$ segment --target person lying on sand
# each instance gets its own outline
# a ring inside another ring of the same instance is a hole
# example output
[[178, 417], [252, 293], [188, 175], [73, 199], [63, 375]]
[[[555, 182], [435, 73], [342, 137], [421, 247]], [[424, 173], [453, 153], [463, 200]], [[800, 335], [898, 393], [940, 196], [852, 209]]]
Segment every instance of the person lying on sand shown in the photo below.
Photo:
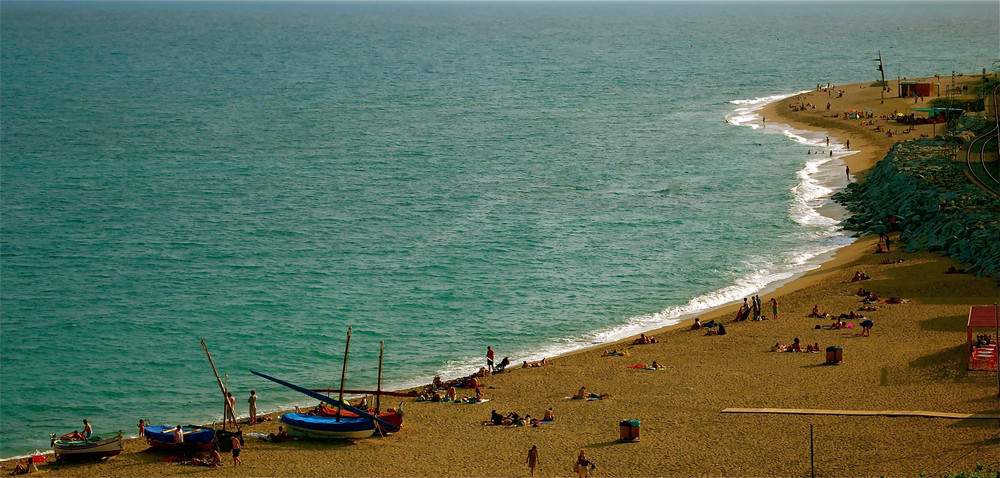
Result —
[[34, 465], [31, 457], [28, 457], [24, 463], [18, 463], [15, 468], [9, 475], [13, 475], [26, 474], [31, 473], [31, 469]]
[[825, 312], [821, 313], [820, 313], [818, 308], [818, 304], [816, 304], [813, 309], [811, 313], [810, 312], [809, 317], [820, 318], [826, 318], [830, 316]]
[[618, 349], [611, 351], [605, 350], [602, 354], [602, 356], [606, 357], [611, 356], [627, 356], [629, 355], [627, 351], [623, 349], [624, 350], [616, 350]]
[[517, 419], [513, 419], [510, 424], [506, 425], [506, 427], [511, 428], [526, 426], [530, 424], [531, 420], [530, 414], [523, 417], [518, 417]]
[[814, 343], [816, 344], [807, 344], [807, 347], [806, 352], [811, 353], [819, 352], [819, 349], [818, 342]]
[[657, 343], [657, 339], [654, 337], [647, 337], [644, 333], [639, 335], [641, 336], [633, 341], [633, 345], [649, 344], [653, 343]]
[[880, 301], [880, 297], [877, 295], [871, 292], [869, 292], [862, 300], [861, 302], [866, 303], [866, 304], [878, 302]]
[[784, 346], [779, 343], [781, 342], [776, 342], [774, 346], [772, 346], [771, 351], [772, 352], [782, 352], [786, 351], [787, 347]]
[[600, 399], [611, 398], [611, 394], [607, 393], [598, 394], [594, 393], [588, 393], [584, 385], [578, 391], [572, 398], [577, 399], [588, 399], [595, 398]]
[[287, 433], [280, 425], [276, 434], [272, 433], [268, 435], [268, 440], [275, 443], [285, 442], [289, 437]]

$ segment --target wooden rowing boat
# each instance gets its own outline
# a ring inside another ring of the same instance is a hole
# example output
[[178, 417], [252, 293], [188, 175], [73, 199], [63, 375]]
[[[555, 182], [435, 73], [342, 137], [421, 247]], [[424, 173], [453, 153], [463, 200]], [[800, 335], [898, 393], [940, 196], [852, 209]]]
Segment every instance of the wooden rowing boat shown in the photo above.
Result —
[[55, 434], [51, 435], [52, 439], [51, 444], [57, 460], [62, 461], [109, 458], [120, 454], [122, 450], [122, 433], [120, 430], [114, 437], [103, 439], [97, 435], [87, 439], [81, 439], [77, 437], [77, 433], [68, 434], [56, 439]]

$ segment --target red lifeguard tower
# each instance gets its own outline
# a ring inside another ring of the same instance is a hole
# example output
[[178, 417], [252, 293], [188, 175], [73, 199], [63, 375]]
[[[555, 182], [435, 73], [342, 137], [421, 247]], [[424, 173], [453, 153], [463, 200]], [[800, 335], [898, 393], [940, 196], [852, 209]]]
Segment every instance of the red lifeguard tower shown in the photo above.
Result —
[[[998, 323], [998, 311], [996, 306], [972, 306], [970, 310], [967, 328], [967, 338], [968, 370], [997, 370], [998, 356], [997, 338], [995, 334]], [[986, 340], [980, 340], [981, 336], [990, 343], [986, 344]]]

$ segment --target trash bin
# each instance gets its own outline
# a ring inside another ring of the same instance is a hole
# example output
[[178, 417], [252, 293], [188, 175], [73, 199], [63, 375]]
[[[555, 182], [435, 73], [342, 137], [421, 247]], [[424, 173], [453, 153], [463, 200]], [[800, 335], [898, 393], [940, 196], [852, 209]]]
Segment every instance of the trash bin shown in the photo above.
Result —
[[839, 346], [830, 346], [826, 348], [826, 364], [839, 364], [843, 362], [843, 347]]
[[638, 441], [640, 436], [640, 430], [641, 422], [638, 420], [623, 420], [619, 422], [620, 428], [620, 441]]

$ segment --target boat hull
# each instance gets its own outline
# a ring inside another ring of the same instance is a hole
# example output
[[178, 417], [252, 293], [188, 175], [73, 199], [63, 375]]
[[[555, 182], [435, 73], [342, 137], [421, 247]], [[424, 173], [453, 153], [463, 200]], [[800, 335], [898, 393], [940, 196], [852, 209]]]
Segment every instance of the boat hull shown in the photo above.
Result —
[[296, 413], [288, 413], [280, 417], [289, 435], [301, 437], [325, 439], [354, 439], [367, 438], [375, 432], [375, 424], [373, 420], [362, 417], [343, 417], [339, 418]]
[[122, 436], [120, 432], [117, 436], [108, 439], [74, 440], [53, 440], [52, 446], [56, 459], [60, 461], [95, 459], [116, 456], [122, 452]]
[[184, 434], [184, 442], [180, 444], [174, 444], [173, 433], [177, 427], [165, 425], [150, 425], [145, 427], [144, 431], [144, 435], [149, 445], [154, 448], [169, 450], [175, 450], [179, 448], [190, 448], [209, 449], [212, 447], [215, 436], [215, 429], [193, 426], [183, 426], [182, 430]]

